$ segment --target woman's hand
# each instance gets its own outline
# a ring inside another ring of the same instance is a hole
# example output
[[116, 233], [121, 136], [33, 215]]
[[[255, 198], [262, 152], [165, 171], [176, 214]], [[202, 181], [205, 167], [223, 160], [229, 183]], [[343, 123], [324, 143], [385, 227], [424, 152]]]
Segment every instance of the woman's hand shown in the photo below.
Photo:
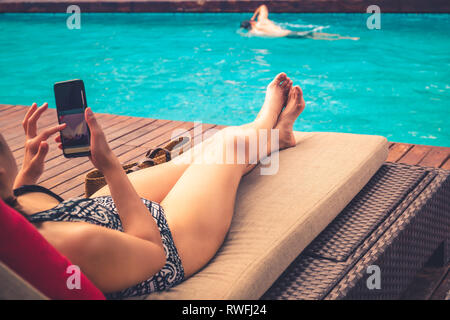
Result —
[[[91, 155], [89, 157], [94, 166], [105, 174], [105, 171], [116, 168], [120, 164], [117, 158], [110, 148], [108, 144], [105, 136], [103, 131], [101, 127], [98, 123], [90, 107], [85, 109], [85, 119], [90, 131], [90, 151]], [[61, 137], [56, 137], [55, 141], [59, 143], [61, 142]], [[60, 143], [59, 148], [62, 149], [62, 145]]]
[[103, 131], [101, 127], [98, 123], [95, 116], [92, 111], [90, 107], [85, 110], [85, 118], [90, 130], [91, 136], [91, 146], [90, 153], [91, 151], [90, 159], [94, 166], [98, 169], [104, 173], [110, 169], [114, 168], [118, 165], [121, 166], [117, 158], [112, 151], [109, 146]]
[[[90, 159], [94, 166], [105, 174], [105, 171], [109, 171], [111, 169], [115, 169], [118, 165], [120, 168], [120, 163], [119, 161], [110, 148], [108, 144], [105, 136], [103, 131], [101, 127], [96, 120], [95, 116], [92, 112], [91, 108], [86, 108], [85, 113], [85, 119], [90, 131]], [[56, 142], [61, 143], [61, 139], [59, 135], [58, 137], [54, 138]], [[58, 148], [62, 149], [62, 145], [60, 143]]]
[[116, 167], [120, 164], [117, 158], [112, 151], [109, 146], [103, 131], [101, 127], [98, 123], [90, 107], [85, 110], [85, 118], [90, 130], [91, 138], [90, 159], [94, 166], [105, 174], [105, 172]]
[[15, 188], [27, 184], [36, 184], [44, 169], [44, 161], [49, 149], [49, 146], [47, 140], [50, 136], [60, 131], [65, 128], [66, 124], [63, 124], [51, 127], [44, 130], [39, 134], [37, 132], [37, 122], [42, 114], [48, 109], [48, 104], [44, 103], [41, 107], [38, 108], [36, 103], [33, 103], [26, 115], [22, 123], [26, 138], [25, 145], [25, 149], [23, 165], [16, 178], [14, 185]]

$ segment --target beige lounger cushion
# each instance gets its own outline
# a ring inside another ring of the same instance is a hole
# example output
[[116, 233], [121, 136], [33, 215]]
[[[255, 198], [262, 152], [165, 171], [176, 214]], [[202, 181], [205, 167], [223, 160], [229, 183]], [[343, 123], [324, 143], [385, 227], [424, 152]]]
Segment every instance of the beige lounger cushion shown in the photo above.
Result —
[[275, 175], [262, 176], [257, 168], [244, 177], [239, 187], [235, 211], [230, 230], [223, 245], [209, 264], [196, 274], [177, 286], [165, 292], [149, 294], [146, 299], [258, 299], [299, 254], [337, 215], [363, 187], [386, 159], [388, 152], [387, 142], [385, 137], [337, 133], [296, 133], [298, 143], [296, 147], [281, 151], [279, 155], [279, 172]]

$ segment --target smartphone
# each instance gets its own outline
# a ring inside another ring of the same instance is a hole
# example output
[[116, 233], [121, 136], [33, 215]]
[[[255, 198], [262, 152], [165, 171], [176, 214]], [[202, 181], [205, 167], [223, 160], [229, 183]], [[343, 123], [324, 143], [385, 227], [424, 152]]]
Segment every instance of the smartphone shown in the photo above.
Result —
[[54, 90], [58, 121], [60, 124], [65, 123], [68, 125], [60, 132], [63, 153], [66, 158], [89, 156], [90, 154], [90, 132], [85, 119], [84, 113], [87, 106], [84, 84], [82, 80], [77, 79], [73, 80], [54, 83]]

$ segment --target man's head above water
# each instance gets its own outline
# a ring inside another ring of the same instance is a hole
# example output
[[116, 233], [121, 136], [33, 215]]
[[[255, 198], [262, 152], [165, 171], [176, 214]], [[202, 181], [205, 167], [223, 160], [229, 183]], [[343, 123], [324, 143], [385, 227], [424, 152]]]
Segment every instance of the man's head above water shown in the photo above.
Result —
[[252, 27], [252, 23], [255, 21], [249, 20], [245, 20], [241, 22], [240, 27], [245, 29], [250, 30]]

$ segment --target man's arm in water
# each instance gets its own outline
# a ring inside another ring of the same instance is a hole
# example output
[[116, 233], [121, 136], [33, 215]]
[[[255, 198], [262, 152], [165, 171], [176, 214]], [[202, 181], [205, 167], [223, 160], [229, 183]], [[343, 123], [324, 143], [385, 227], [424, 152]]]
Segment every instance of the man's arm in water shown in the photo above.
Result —
[[268, 19], [268, 15], [269, 13], [268, 8], [266, 5], [262, 5], [260, 6], [259, 6], [250, 20], [254, 20], [257, 18], [259, 22], [260, 20], [261, 19]]

